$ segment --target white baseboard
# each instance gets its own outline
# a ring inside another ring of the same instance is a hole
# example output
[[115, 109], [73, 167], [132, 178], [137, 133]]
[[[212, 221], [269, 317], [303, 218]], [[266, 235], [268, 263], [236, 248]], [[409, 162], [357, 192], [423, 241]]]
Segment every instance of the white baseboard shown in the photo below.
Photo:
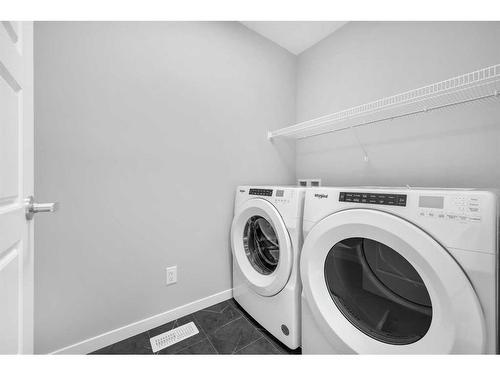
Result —
[[233, 294], [232, 289], [223, 291], [176, 308], [139, 321], [107, 332], [102, 334], [82, 341], [55, 351], [49, 354], [86, 354], [107, 346], [143, 332], [202, 309], [231, 298]]

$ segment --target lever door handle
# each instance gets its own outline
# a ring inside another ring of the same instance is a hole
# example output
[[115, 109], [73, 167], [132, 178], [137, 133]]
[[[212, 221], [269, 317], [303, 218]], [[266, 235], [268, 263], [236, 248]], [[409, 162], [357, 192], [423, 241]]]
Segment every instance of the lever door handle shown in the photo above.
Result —
[[35, 197], [31, 196], [27, 198], [26, 199], [26, 216], [27, 220], [31, 220], [33, 217], [35, 213], [52, 212], [56, 212], [59, 208], [59, 204], [58, 202], [48, 203], [36, 203], [34, 202], [34, 198]]

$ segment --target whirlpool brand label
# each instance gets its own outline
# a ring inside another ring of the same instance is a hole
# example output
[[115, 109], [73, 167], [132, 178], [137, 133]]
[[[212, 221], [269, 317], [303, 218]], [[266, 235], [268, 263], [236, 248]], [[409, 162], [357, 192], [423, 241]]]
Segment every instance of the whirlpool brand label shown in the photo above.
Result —
[[315, 197], [319, 199], [328, 198], [328, 194], [314, 194], [314, 198]]

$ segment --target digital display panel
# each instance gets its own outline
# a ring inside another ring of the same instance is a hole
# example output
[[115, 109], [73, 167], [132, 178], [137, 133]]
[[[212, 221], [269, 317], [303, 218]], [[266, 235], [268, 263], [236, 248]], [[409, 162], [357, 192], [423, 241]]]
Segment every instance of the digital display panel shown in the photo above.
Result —
[[400, 206], [406, 206], [407, 196], [404, 194], [391, 194], [363, 192], [340, 192], [339, 197], [339, 201], [344, 202], [362, 203], [369, 204], [385, 205]]
[[278, 197], [283, 197], [284, 195], [284, 190], [276, 190], [276, 192], [275, 196]]
[[444, 197], [440, 196], [420, 196], [419, 199], [419, 207], [424, 208], [444, 209]]
[[271, 189], [249, 188], [249, 195], [253, 195], [268, 196], [272, 196], [273, 190]]

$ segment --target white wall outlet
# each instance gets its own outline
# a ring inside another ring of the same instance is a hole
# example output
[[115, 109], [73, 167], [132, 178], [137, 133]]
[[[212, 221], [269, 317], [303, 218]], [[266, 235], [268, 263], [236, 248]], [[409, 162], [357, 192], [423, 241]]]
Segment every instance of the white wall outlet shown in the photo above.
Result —
[[177, 265], [166, 268], [166, 284], [168, 285], [173, 284], [177, 282]]

